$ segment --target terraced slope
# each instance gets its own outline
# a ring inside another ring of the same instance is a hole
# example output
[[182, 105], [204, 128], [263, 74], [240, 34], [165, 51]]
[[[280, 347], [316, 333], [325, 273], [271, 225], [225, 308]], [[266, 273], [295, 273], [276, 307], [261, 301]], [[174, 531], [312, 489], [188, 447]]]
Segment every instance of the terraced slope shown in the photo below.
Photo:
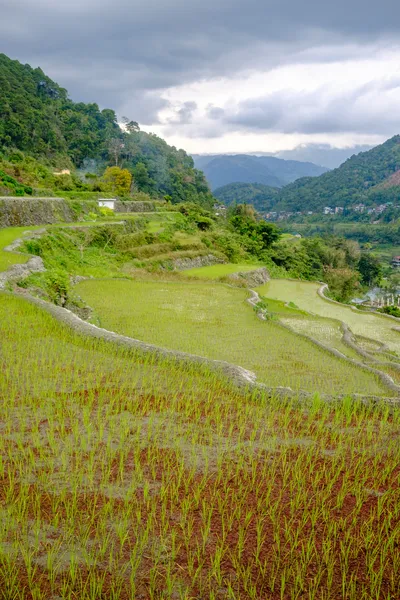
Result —
[[400, 357], [400, 332], [395, 330], [395, 327], [400, 327], [395, 321], [379, 315], [357, 312], [350, 307], [325, 300], [316, 293], [320, 287], [317, 283], [283, 280], [272, 280], [258, 289], [259, 293], [266, 297], [287, 302], [292, 302], [301, 309], [320, 316], [338, 320], [347, 324], [355, 335], [364, 336], [377, 342], [385, 344]]
[[158, 345], [236, 364], [253, 371], [258, 375], [259, 380], [273, 387], [288, 386], [295, 390], [301, 389], [314, 392], [335, 393], [350, 393], [391, 394], [375, 376], [326, 352], [309, 341], [282, 327], [278, 322], [273, 320], [262, 323], [246, 302], [248, 291], [219, 284], [203, 283], [148, 282], [115, 280], [89, 280], [79, 283], [75, 288], [80, 297], [93, 308], [98, 318], [96, 322], [103, 327], [131, 337]]

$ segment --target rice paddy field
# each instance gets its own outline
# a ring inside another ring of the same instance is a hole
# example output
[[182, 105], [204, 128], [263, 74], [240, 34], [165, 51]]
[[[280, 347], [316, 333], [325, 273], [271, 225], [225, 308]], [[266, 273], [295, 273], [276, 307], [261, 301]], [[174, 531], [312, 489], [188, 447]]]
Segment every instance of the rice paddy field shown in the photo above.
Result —
[[[205, 365], [176, 362], [74, 332], [21, 294], [0, 292], [0, 600], [12, 600], [396, 600], [400, 594], [400, 404], [393, 398], [366, 402], [345, 395], [355, 392], [389, 396], [389, 392], [373, 374], [335, 357], [296, 333], [303, 333], [351, 355], [340, 339], [340, 316], [319, 313], [318, 296], [281, 297], [263, 288], [263, 302], [272, 318], [262, 323], [246, 301], [250, 293], [211, 280], [218, 277], [211, 271], [202, 280], [154, 280], [94, 279], [83, 281], [73, 288], [94, 310], [93, 319], [97, 324], [145, 341], [239, 364], [256, 372], [260, 381], [315, 392], [308, 398], [294, 396], [286, 399], [274, 392], [242, 390]], [[22, 231], [0, 230], [0, 262], [3, 247], [22, 235]], [[376, 340], [362, 341], [372, 351], [380, 346], [376, 329]], [[332, 401], [324, 401], [319, 393], [332, 393]]]
[[400, 597], [400, 443], [400, 407], [344, 400], [326, 404], [316, 396], [308, 403], [237, 392], [228, 382], [203, 368], [182, 367], [77, 335], [25, 299], [0, 293], [1, 376], [0, 381], [0, 497], [1, 501], [0, 562], [0, 597], [25, 600], [172, 599], [210, 598], [218, 600], [229, 599], [394, 599]]
[[339, 394], [362, 393], [391, 395], [391, 393], [374, 374], [338, 358], [307, 340], [284, 328], [275, 320], [261, 322], [246, 301], [249, 295], [248, 291], [217, 283], [110, 280], [85, 280], [75, 287], [76, 292], [94, 311], [97, 324], [106, 329], [167, 348], [183, 351], [236, 364], [255, 372], [259, 380], [273, 387], [283, 386], [298, 390]]
[[400, 332], [394, 329], [397, 325], [393, 320], [374, 314], [358, 312], [349, 307], [330, 302], [318, 296], [317, 291], [320, 286], [316, 283], [285, 280], [272, 280], [258, 289], [259, 293], [268, 298], [294, 303], [299, 308], [319, 316], [338, 320], [347, 324], [354, 334], [369, 338], [385, 344], [400, 357]]

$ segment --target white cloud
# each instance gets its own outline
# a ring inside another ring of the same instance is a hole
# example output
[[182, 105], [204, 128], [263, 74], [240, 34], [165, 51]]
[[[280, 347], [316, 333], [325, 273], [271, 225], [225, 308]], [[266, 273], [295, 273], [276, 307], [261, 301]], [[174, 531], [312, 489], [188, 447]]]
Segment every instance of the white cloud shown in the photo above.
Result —
[[[167, 105], [159, 112], [160, 123], [154, 130], [176, 145], [184, 147], [193, 152], [225, 152], [276, 151], [293, 148], [302, 143], [329, 143], [343, 148], [357, 144], [376, 144], [400, 131], [400, 118], [398, 110], [400, 103], [400, 48], [393, 47], [389, 49], [371, 45], [363, 54], [352, 47], [349, 52], [354, 57], [346, 61], [314, 62], [284, 65], [270, 70], [241, 73], [234, 77], [215, 78], [169, 88], [162, 93]], [[190, 122], [183, 122], [179, 128], [171, 125], [171, 118], [188, 102], [197, 104], [192, 112]]]

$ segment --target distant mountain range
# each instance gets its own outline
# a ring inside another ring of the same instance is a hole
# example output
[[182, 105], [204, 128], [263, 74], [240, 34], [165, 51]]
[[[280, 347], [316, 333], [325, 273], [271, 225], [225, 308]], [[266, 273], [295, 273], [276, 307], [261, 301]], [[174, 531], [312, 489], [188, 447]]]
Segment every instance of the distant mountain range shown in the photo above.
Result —
[[237, 155], [192, 155], [196, 168], [203, 171], [210, 185], [212, 190], [231, 183], [258, 183], [273, 187], [279, 188], [293, 182], [302, 177], [310, 176], [314, 177], [326, 173], [329, 169], [307, 162], [287, 160], [269, 156], [257, 156], [241, 154]]
[[[400, 135], [396, 135], [382, 144], [350, 158], [339, 167], [316, 177], [302, 177], [282, 187], [276, 185], [244, 182], [236, 182], [224, 185], [214, 190], [214, 196], [228, 205], [234, 203], [250, 203], [263, 213], [271, 210], [282, 212], [322, 211], [326, 207], [337, 207], [350, 208], [359, 204], [372, 207], [382, 204], [400, 205]], [[301, 169], [297, 165], [309, 165], [309, 163], [282, 160], [278, 165], [286, 169], [286, 178], [295, 175], [295, 170], [289, 171], [288, 166]], [[207, 166], [220, 164], [215, 158], [203, 167], [207, 175]], [[265, 163], [262, 159], [257, 164], [262, 167]], [[271, 181], [272, 177], [267, 176], [266, 180]], [[224, 164], [236, 164], [229, 161]], [[282, 181], [283, 177], [281, 169], [280, 176]], [[235, 159], [239, 157], [229, 157]], [[271, 157], [261, 157], [267, 159]]]
[[389, 202], [400, 204], [400, 135], [396, 135], [382, 144], [370, 150], [351, 157], [339, 167], [318, 177], [310, 177], [299, 179], [280, 190], [274, 210], [302, 211], [307, 210], [320, 210], [327, 206], [333, 207], [338, 206], [347, 208], [360, 203], [371, 206]]

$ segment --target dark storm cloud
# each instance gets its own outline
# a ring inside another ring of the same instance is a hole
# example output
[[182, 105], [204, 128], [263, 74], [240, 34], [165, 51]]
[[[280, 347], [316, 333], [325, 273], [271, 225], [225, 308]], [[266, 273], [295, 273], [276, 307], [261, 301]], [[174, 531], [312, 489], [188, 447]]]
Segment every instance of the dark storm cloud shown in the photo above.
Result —
[[[115, 0], [111, 3], [101, 0], [70, 0], [64, 3], [53, 0], [3, 0], [0, 24], [0, 37], [4, 52], [23, 61], [43, 65], [53, 77], [69, 88], [73, 96], [88, 100], [98, 99], [101, 103], [118, 105], [127, 101], [133, 93], [132, 108], [143, 90], [150, 92], [174, 85], [261, 65], [272, 66], [292, 58], [294, 53], [302, 52], [305, 57], [313, 47], [345, 40], [350, 35], [352, 41], [372, 40], [384, 34], [398, 38], [400, 10], [398, 0], [384, 0], [379, 3], [371, 3], [365, 11], [365, 0], [339, 0], [334, 3], [292, 0], [193, 0]], [[324, 58], [330, 61], [331, 53]]]
[[175, 109], [175, 116], [169, 119], [168, 122], [170, 124], [180, 124], [182, 125], [191, 123], [193, 119], [194, 113], [197, 108], [197, 103], [192, 101], [187, 101], [182, 104], [180, 108]]

